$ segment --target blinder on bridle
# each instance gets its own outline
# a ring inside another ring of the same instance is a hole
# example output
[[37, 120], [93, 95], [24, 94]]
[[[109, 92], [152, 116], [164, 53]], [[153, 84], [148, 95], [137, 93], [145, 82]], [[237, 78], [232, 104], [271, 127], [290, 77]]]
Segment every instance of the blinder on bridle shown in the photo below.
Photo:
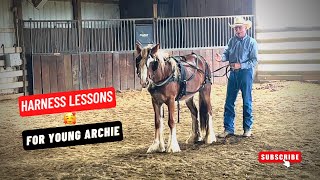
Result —
[[[141, 54], [139, 54], [139, 55], [136, 59], [136, 68], [137, 72], [136, 70], [138, 76], [140, 77], [140, 72], [141, 74], [139, 66], [141, 62], [142, 58]], [[156, 61], [152, 62], [152, 70], [155, 71], [158, 69], [159, 63], [157, 59]], [[150, 55], [153, 59], [154, 58], [151, 54], [151, 50], [152, 49], [148, 50], [148, 54], [147, 56], [149, 59]], [[147, 67], [147, 64], [146, 65]]]
[[152, 70], [155, 71], [157, 70], [159, 65], [159, 61], [155, 60], [157, 61], [152, 62]]
[[142, 59], [142, 57], [139, 53], [139, 55], [136, 59], [136, 72], [139, 77], [140, 77], [140, 72], [139, 65]]

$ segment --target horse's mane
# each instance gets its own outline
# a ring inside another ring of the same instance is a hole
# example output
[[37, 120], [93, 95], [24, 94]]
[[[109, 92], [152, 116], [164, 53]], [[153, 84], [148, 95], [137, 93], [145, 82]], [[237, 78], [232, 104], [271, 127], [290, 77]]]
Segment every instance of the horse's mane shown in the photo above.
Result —
[[[165, 65], [166, 61], [167, 62], [171, 65], [172, 71], [174, 71], [175, 74], [174, 74], [176, 78], [179, 75], [178, 66], [175, 60], [166, 52], [160, 49], [154, 54], [156, 56], [159, 61], [159, 66], [163, 72]], [[148, 45], [141, 50], [141, 56], [142, 56], [144, 60], [143, 64], [145, 64], [146, 63], [149, 50], [152, 49], [152, 44]]]

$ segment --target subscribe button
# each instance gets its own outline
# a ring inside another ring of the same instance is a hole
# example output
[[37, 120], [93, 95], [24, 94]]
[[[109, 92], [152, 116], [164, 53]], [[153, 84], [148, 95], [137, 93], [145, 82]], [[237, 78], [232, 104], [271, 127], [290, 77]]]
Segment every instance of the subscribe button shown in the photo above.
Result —
[[258, 159], [260, 163], [281, 163], [285, 162], [296, 163], [300, 163], [302, 160], [302, 153], [298, 151], [262, 151], [264, 152], [260, 152], [258, 156]]

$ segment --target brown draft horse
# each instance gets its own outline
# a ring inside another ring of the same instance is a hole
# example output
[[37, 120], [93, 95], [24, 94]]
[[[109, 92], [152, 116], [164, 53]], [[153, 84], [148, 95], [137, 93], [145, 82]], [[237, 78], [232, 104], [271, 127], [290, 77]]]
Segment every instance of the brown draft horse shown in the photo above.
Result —
[[[147, 153], [158, 152], [179, 152], [180, 148], [177, 140], [176, 131], [176, 127], [174, 119], [175, 101], [185, 101], [187, 106], [191, 112], [192, 122], [192, 133], [187, 142], [195, 143], [202, 140], [200, 131], [205, 131], [205, 135], [204, 139], [205, 143], [210, 144], [216, 140], [216, 138], [213, 130], [212, 113], [212, 108], [210, 100], [211, 86], [211, 71], [207, 63], [204, 58], [195, 54], [192, 54], [184, 56], [178, 56], [170, 57], [164, 54], [159, 48], [160, 48], [159, 44], [153, 46], [150, 45], [143, 48], [138, 44], [136, 44], [136, 49], [138, 56], [136, 59], [136, 63], [137, 73], [140, 79], [140, 82], [143, 88], [148, 88], [149, 93], [151, 94], [155, 117], [155, 138], [153, 143], [149, 148]], [[170, 133], [166, 149], [165, 146], [163, 136], [163, 117], [162, 105], [165, 104], [168, 106], [168, 124], [170, 128]], [[199, 108], [197, 108], [194, 102], [194, 96], [197, 92], [199, 95]]]

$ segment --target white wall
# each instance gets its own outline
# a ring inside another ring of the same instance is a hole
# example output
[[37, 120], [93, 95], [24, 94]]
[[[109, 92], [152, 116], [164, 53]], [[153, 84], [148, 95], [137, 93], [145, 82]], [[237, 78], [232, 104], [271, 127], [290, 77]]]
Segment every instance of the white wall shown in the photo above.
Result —
[[72, 20], [73, 18], [72, 7], [71, 0], [69, 1], [50, 1], [46, 2], [44, 6], [42, 8], [36, 9], [30, 2], [32, 1], [23, 0], [22, 5], [23, 20], [29, 20], [30, 17], [34, 20]]
[[[30, 17], [34, 20], [73, 20], [72, 9], [72, 5], [71, 1], [48, 1], [42, 8], [38, 9], [34, 8], [32, 4], [26, 0], [23, 0], [22, 5], [23, 15], [23, 19], [27, 21]], [[81, 2], [81, 9], [82, 7], [81, 13], [82, 19], [87, 20], [96, 20], [115, 19], [119, 19], [120, 15], [119, 4], [115, 4], [95, 3]]]
[[297, 27], [313, 27], [317, 26], [320, 27], [320, 9], [319, 11], [320, 4], [320, 0], [256, 0], [256, 22], [259, 29], [266, 29], [264, 28], [272, 29], [276, 28]]
[[120, 15], [119, 4], [112, 4], [98, 3], [94, 3], [82, 2], [81, 5], [81, 13], [82, 19], [87, 20], [97, 20], [116, 19], [120, 19]]
[[6, 47], [11, 47], [14, 45], [15, 41], [14, 29], [13, 14], [10, 10], [10, 9], [12, 5], [12, 0], [0, 0], [0, 42], [0, 47], [3, 43], [5, 46]]

